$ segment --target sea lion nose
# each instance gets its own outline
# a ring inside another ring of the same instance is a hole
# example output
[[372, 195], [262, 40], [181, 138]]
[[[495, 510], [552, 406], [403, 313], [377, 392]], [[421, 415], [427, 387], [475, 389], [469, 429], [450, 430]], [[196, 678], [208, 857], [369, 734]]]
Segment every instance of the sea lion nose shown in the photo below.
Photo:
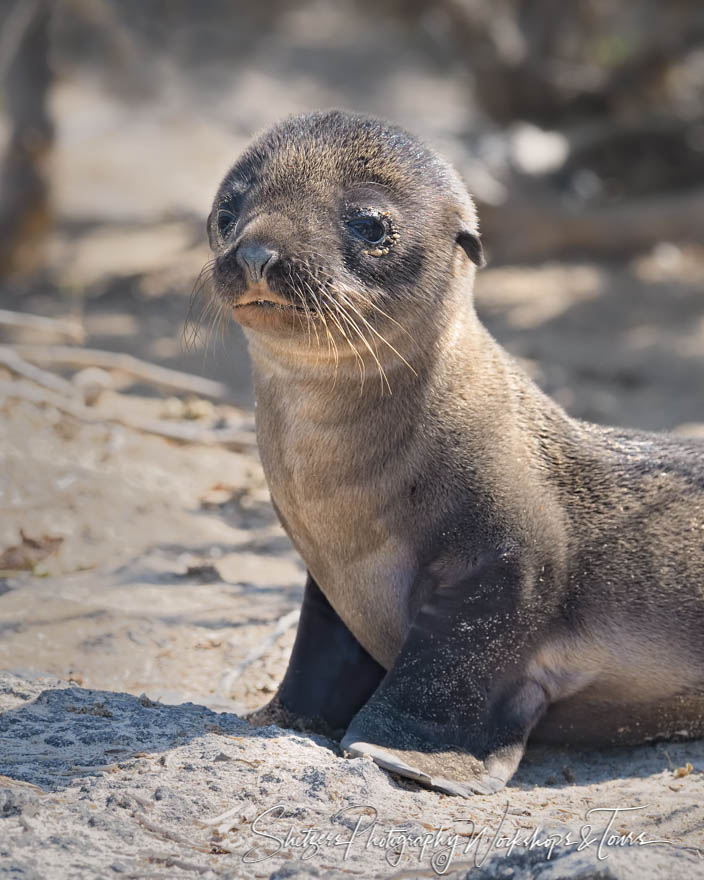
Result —
[[264, 279], [267, 270], [278, 257], [278, 253], [272, 248], [268, 247], [257, 241], [250, 240], [242, 243], [236, 250], [236, 259], [242, 268], [249, 283], [254, 285]]

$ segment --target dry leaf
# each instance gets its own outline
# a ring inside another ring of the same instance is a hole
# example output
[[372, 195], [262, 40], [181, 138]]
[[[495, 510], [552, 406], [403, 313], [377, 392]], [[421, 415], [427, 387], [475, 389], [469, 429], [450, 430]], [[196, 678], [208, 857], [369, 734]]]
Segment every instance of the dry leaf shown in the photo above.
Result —
[[10, 571], [31, 570], [40, 562], [56, 551], [63, 541], [63, 538], [44, 535], [36, 539], [28, 536], [20, 529], [21, 544], [5, 549], [0, 556], [0, 570]]

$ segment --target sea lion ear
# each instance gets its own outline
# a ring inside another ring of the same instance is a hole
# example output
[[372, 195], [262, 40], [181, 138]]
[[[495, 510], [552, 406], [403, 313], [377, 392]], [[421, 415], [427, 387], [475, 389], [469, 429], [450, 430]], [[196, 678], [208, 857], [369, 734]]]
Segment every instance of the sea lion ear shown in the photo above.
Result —
[[483, 267], [486, 262], [484, 256], [479, 234], [463, 229], [457, 235], [456, 241], [464, 250], [472, 262], [479, 268]]

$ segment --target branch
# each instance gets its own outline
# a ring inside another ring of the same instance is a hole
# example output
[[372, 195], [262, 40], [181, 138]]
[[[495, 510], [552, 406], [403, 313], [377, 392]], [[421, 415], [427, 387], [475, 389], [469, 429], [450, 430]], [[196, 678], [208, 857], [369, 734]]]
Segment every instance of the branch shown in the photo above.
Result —
[[39, 405], [48, 405], [83, 422], [117, 424], [145, 433], [184, 443], [207, 445], [217, 445], [238, 450], [256, 447], [256, 437], [254, 433], [242, 430], [225, 428], [221, 429], [204, 428], [189, 422], [175, 422], [135, 418], [122, 414], [106, 414], [87, 407], [75, 400], [69, 399], [57, 393], [22, 382], [0, 381], [0, 396], [24, 400]]
[[300, 616], [300, 609], [295, 609], [282, 617], [278, 620], [272, 632], [257, 646], [233, 669], [227, 672], [222, 676], [220, 684], [220, 693], [226, 695], [231, 693], [232, 686], [248, 667], [266, 653], [286, 631], [297, 624]]
[[0, 326], [5, 326], [23, 329], [34, 330], [62, 337], [67, 337], [71, 340], [78, 343], [82, 342], [84, 338], [84, 331], [81, 325], [76, 321], [68, 319], [56, 319], [19, 312], [0, 309]]
[[0, 345], [0, 364], [14, 374], [30, 380], [51, 391], [71, 397], [75, 392], [75, 388], [67, 380], [34, 366], [26, 361], [12, 348], [8, 346]]
[[152, 364], [127, 354], [101, 350], [64, 346], [14, 345], [15, 349], [25, 360], [46, 366], [63, 366], [79, 368], [93, 366], [108, 370], [117, 370], [137, 380], [167, 390], [193, 394], [202, 397], [221, 400], [231, 399], [232, 395], [231, 389], [224, 383], [212, 380]]
[[514, 195], [499, 207], [485, 206], [482, 211], [482, 230], [489, 254], [489, 263], [533, 262], [567, 255], [586, 254], [602, 257], [633, 253], [650, 248], [659, 241], [698, 241], [704, 224], [704, 189], [692, 189], [687, 192], [657, 196], [646, 196], [615, 205], [571, 211], [559, 197], [532, 190]]

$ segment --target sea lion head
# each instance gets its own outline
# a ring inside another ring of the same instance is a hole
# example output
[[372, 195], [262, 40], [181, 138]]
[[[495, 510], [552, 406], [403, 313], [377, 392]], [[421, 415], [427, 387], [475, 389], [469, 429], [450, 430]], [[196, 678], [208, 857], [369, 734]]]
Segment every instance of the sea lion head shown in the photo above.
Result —
[[[350, 349], [363, 350], [403, 332], [410, 335], [446, 310], [451, 277], [471, 275], [483, 261], [474, 205], [457, 173], [438, 155], [402, 129], [381, 120], [336, 110], [289, 117], [259, 137], [242, 155], [220, 184], [207, 225], [209, 240], [214, 253], [213, 274], [217, 296], [247, 332], [275, 337], [282, 346], [317, 345], [322, 353], [331, 352], [330, 340], [348, 342]], [[471, 284], [462, 286], [462, 297], [470, 297]]]

